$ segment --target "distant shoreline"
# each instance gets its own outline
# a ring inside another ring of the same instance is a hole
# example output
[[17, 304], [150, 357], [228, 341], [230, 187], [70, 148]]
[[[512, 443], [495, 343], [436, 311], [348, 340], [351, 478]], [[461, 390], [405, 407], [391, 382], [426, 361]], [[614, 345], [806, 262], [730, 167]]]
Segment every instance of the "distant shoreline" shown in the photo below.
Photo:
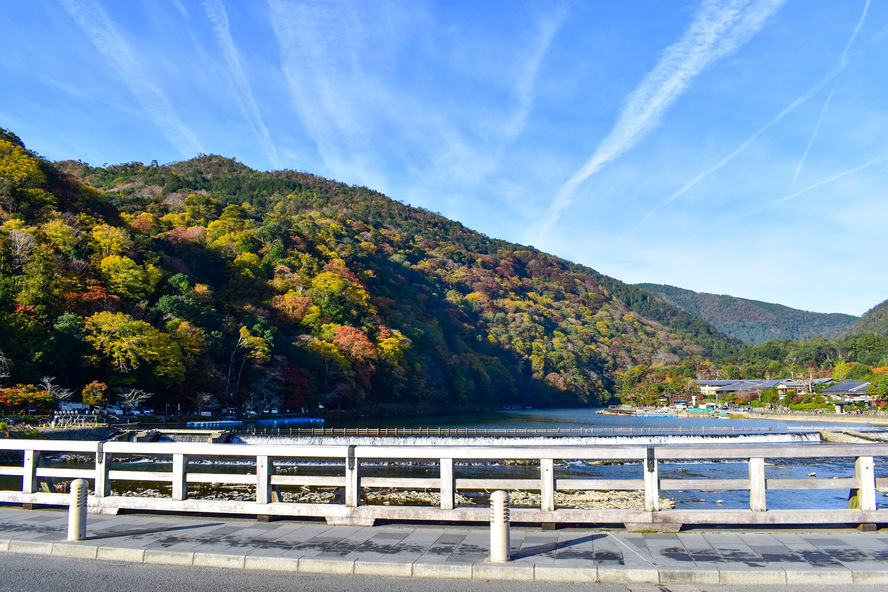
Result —
[[741, 419], [754, 419], [777, 421], [809, 422], [832, 423], [848, 423], [878, 425], [888, 425], [888, 416], [882, 415], [863, 415], [841, 414], [800, 414], [760, 413], [741, 412], [730, 414]]
[[[827, 413], [823, 414], [809, 413], [763, 413], [743, 411], [726, 411], [730, 419], [799, 422], [837, 423], [849, 423], [888, 426], [888, 415], [864, 415]], [[686, 410], [672, 410], [668, 413], [672, 413], [681, 418], [702, 418], [711, 417], [703, 413], [691, 413]], [[649, 408], [626, 406], [621, 406], [622, 409], [638, 416], [645, 416]]]

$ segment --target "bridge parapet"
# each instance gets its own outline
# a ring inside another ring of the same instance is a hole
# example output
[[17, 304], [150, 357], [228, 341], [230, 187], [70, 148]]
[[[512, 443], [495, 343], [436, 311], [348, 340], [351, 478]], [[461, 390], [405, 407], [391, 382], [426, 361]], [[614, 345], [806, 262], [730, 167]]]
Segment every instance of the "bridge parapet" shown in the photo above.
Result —
[[[513, 507], [511, 522], [551, 525], [556, 523], [623, 524], [642, 530], [676, 530], [684, 524], [715, 525], [853, 524], [870, 525], [888, 522], [888, 509], [877, 509], [876, 490], [888, 486], [888, 478], [876, 478], [875, 466], [888, 460], [888, 443], [797, 445], [754, 444], [641, 446], [437, 445], [381, 445], [217, 444], [193, 442], [93, 442], [46, 440], [0, 441], [5, 457], [22, 459], [14, 464], [0, 467], [0, 475], [21, 476], [21, 490], [0, 492], [0, 502], [28, 504], [68, 505], [67, 495], [53, 491], [52, 480], [88, 479], [93, 490], [88, 502], [95, 511], [114, 512], [120, 509], [241, 514], [263, 516], [322, 517], [336, 524], [371, 524], [376, 520], [487, 521], [487, 509], [458, 503], [458, 491], [539, 491], [538, 507]], [[748, 509], [664, 509], [658, 505], [662, 491], [748, 491]], [[556, 506], [556, 492], [605, 491], [643, 491], [644, 509], [579, 509]], [[848, 476], [829, 478], [771, 478], [766, 475], [767, 460], [850, 459]], [[768, 509], [768, 491], [776, 490], [810, 491], [820, 489], [849, 491], [848, 508]], [[661, 462], [728, 460], [746, 462], [748, 469], [744, 478], [664, 478], [659, 473]], [[628, 478], [560, 478], [555, 466], [565, 461], [626, 462], [639, 468]], [[379, 488], [434, 491], [439, 501], [434, 507], [391, 503], [380, 505], [367, 503], [366, 492]], [[533, 478], [496, 475], [486, 477], [460, 476], [460, 465], [483, 462], [539, 467]], [[305, 503], [284, 500], [282, 489], [334, 488], [344, 493], [333, 503]], [[162, 483], [169, 494], [151, 498], [111, 495], [113, 482]], [[243, 487], [252, 499], [202, 499], [198, 491], [213, 484]], [[46, 465], [44, 461], [60, 454], [92, 458], [89, 468], [64, 468]], [[163, 462], [163, 470], [134, 470], [112, 465], [112, 461], [137, 458]], [[421, 462], [431, 468], [431, 477], [404, 476], [398, 465]], [[241, 472], [219, 471], [217, 466], [234, 460]], [[316, 470], [323, 463], [326, 473]]]

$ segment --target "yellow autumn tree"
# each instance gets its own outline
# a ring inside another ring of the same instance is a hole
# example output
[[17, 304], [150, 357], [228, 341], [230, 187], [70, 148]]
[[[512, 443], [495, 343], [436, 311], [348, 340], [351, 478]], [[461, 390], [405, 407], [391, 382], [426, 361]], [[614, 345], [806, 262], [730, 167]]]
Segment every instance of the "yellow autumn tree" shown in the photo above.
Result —
[[94, 251], [100, 254], [104, 257], [115, 255], [119, 255], [129, 250], [132, 246], [132, 240], [129, 234], [126, 230], [110, 226], [106, 224], [99, 224], [93, 228], [90, 234], [90, 243]]
[[146, 365], [151, 366], [153, 375], [165, 382], [174, 383], [182, 380], [185, 372], [181, 350], [170, 336], [158, 330], [146, 322], [135, 319], [123, 313], [99, 312], [85, 319], [83, 323], [84, 341], [92, 347], [85, 357], [95, 365], [106, 365], [115, 371], [125, 374]]
[[60, 252], [66, 256], [72, 256], [80, 244], [83, 234], [60, 218], [55, 218], [42, 225], [40, 228], [53, 246]]
[[30, 152], [23, 147], [5, 139], [0, 138], [0, 206], [10, 212], [20, 212], [26, 215], [34, 214], [40, 211], [43, 207], [53, 205], [54, 197], [43, 189], [46, 182], [45, 176], [40, 168], [40, 163]]
[[370, 296], [362, 285], [335, 273], [328, 271], [323, 271], [313, 278], [308, 293], [312, 300], [329, 319], [339, 324], [349, 324], [362, 320], [362, 317], [375, 312], [370, 304]]
[[109, 291], [122, 297], [133, 300], [139, 300], [152, 292], [161, 275], [161, 271], [151, 264], [144, 267], [140, 266], [127, 256], [112, 255], [101, 259], [100, 270], [106, 279]]

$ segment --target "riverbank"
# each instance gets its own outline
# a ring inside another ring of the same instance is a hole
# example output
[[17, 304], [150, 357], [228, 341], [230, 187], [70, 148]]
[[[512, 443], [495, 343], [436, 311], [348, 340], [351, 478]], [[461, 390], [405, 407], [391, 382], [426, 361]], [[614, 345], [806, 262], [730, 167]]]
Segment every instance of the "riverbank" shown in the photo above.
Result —
[[839, 414], [787, 413], [731, 412], [731, 418], [773, 421], [836, 423], [861, 424], [865, 425], [888, 426], [888, 415], [863, 415]]
[[[728, 410], [719, 412], [721, 419], [807, 423], [856, 424], [880, 426], [888, 426], [888, 415], [817, 413], [794, 412], [788, 413]], [[660, 409], [656, 409], [623, 405], [613, 410], [602, 410], [598, 412], [613, 416], [646, 418], [671, 417], [686, 419], [708, 419], [713, 417], [703, 411], [669, 410], [668, 415]]]

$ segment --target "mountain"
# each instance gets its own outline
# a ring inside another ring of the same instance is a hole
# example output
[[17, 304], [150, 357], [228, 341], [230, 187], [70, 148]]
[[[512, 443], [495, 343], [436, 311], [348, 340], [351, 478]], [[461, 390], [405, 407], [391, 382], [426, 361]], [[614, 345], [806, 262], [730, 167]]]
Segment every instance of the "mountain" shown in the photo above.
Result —
[[834, 338], [846, 331], [858, 318], [851, 315], [836, 313], [827, 314], [804, 311], [780, 305], [730, 296], [696, 292], [667, 285], [641, 283], [639, 287], [654, 293], [664, 300], [713, 325], [726, 334], [747, 343], [761, 344], [770, 339], [806, 340], [816, 336]]
[[51, 164], [25, 148], [20, 139], [3, 129], [0, 139], [0, 365], [8, 375], [4, 383], [36, 383], [42, 376], [56, 377], [60, 385], [77, 390], [96, 380], [115, 392], [153, 392], [153, 405], [308, 408], [318, 405], [380, 413], [393, 409], [423, 412], [522, 405], [598, 405], [612, 398], [616, 373], [632, 366], [697, 357], [716, 358], [735, 352], [740, 344], [703, 321], [641, 289], [535, 249], [490, 238], [427, 210], [406, 206], [379, 193], [296, 171], [257, 172], [230, 158], [207, 156], [161, 166], [136, 162], [96, 168], [75, 160]]
[[843, 336], [861, 335], [868, 333], [874, 333], [884, 337], [888, 337], [888, 300], [886, 300], [871, 309], [855, 321], [843, 332]]

